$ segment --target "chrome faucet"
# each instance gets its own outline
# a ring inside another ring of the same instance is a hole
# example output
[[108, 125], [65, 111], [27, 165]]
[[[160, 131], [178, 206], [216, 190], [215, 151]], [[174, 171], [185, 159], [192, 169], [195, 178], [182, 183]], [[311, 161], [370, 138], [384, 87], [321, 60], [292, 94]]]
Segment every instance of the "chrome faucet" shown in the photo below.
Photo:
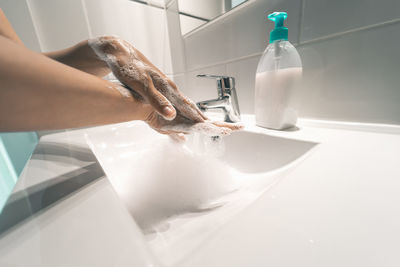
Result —
[[196, 77], [203, 78], [207, 78], [216, 79], [217, 83], [218, 98], [216, 99], [201, 101], [196, 104], [200, 110], [205, 111], [212, 109], [222, 109], [224, 113], [224, 122], [236, 122], [240, 121], [240, 112], [239, 107], [238, 100], [235, 87], [235, 80], [233, 77], [213, 75], [209, 75], [201, 74]]

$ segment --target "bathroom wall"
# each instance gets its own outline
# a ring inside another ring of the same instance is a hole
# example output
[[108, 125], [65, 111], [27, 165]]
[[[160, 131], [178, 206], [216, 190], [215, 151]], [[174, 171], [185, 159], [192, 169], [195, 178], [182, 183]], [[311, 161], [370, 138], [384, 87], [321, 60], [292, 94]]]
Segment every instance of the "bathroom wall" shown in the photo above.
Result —
[[27, 47], [33, 50], [37, 51], [41, 50], [37, 36], [30, 13], [29, 7], [27, 2], [23, 0], [0, 0], [0, 7], [3, 11], [7, 18], [18, 35]]
[[172, 73], [171, 60], [165, 10], [164, 9], [164, 2], [160, 0], [147, 1], [149, 5], [127, 0], [26, 0], [30, 6], [31, 13], [43, 51], [48, 51], [60, 49], [77, 43], [78, 42], [92, 37], [104, 35], [116, 35], [132, 43], [147, 56], [154, 63], [167, 73]]
[[163, 1], [149, 1], [151, 5], [147, 5], [127, 0], [83, 0], [87, 14], [88, 22], [90, 26], [90, 36], [113, 35], [117, 35], [133, 44], [137, 48], [162, 70], [168, 74], [173, 73], [171, 62], [170, 45], [170, 41], [168, 33], [166, 14]]
[[172, 74], [173, 70], [171, 60], [169, 32], [167, 26], [167, 16], [164, 8], [165, 0], [156, 0], [144, 1], [115, 0], [0, 0], [0, 5], [16, 31], [26, 45], [33, 50], [46, 52], [61, 49], [75, 44], [80, 41], [93, 37], [104, 35], [116, 35], [132, 43], [140, 50], [154, 63], [167, 74]]
[[31, 14], [43, 52], [58, 50], [75, 44], [80, 41], [88, 38], [89, 34], [87, 21], [81, 0], [26, 0], [30, 8]]
[[240, 105], [243, 113], [253, 113], [254, 105], [254, 79], [258, 60], [268, 43], [269, 32], [273, 26], [266, 18], [267, 14], [274, 11], [286, 11], [289, 16], [286, 24], [289, 29], [289, 40], [296, 45], [303, 61], [304, 77], [301, 87], [296, 91], [296, 99], [301, 117], [346, 121], [356, 121], [378, 123], [400, 124], [400, 77], [399, 73], [400, 51], [400, 0], [355, 0], [351, 1], [339, 0], [250, 0], [245, 4], [182, 38], [184, 45], [185, 71], [174, 74], [174, 78], [182, 90], [196, 101], [216, 97], [215, 83], [210, 80], [202, 80], [195, 78], [195, 74], [204, 73], [230, 75], [236, 78]]

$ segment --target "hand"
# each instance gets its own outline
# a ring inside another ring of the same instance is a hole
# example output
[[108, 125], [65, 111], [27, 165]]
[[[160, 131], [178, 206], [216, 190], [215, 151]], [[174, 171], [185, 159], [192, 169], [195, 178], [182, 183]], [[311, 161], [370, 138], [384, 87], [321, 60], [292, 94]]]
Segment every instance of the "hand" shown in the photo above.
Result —
[[181, 115], [195, 122], [201, 122], [207, 118], [202, 113], [193, 102], [181, 94], [174, 82], [172, 81], [158, 69], [139, 51], [127, 42], [116, 37], [106, 37], [94, 38], [88, 42], [97, 55], [107, 63], [117, 79], [134, 91], [147, 102], [153, 106], [157, 113], [161, 115], [164, 119], [171, 120], [175, 118], [178, 109]]
[[152, 128], [161, 133], [169, 135], [177, 141], [185, 141], [184, 134], [199, 132], [211, 136], [222, 136], [230, 134], [234, 130], [243, 129], [242, 125], [219, 122], [211, 122], [198, 108], [194, 102], [184, 96], [178, 89], [175, 83], [169, 79], [159, 70], [142, 54], [129, 43], [116, 37], [100, 37], [89, 41], [90, 45], [97, 55], [106, 62], [116, 77], [133, 92], [132, 96], [151, 105], [153, 108], [145, 120]]
[[185, 117], [178, 111], [176, 116], [174, 120], [167, 120], [155, 112], [153, 110], [149, 115], [145, 121], [154, 129], [160, 133], [169, 135], [172, 139], [178, 142], [184, 142], [186, 139], [184, 134], [188, 134], [198, 132], [210, 136], [222, 136], [229, 135], [233, 131], [239, 130], [243, 128], [243, 125], [236, 123], [215, 122], [208, 120], [204, 120], [200, 122], [195, 122]]

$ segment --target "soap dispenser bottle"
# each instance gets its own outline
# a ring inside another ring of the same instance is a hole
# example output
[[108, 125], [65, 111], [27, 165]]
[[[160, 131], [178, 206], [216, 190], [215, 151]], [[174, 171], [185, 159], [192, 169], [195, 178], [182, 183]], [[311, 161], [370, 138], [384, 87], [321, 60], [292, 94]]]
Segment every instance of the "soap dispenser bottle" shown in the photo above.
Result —
[[287, 17], [287, 13], [283, 12], [275, 12], [268, 15], [268, 19], [275, 21], [275, 27], [270, 33], [270, 41], [261, 58], [258, 65], [256, 75], [255, 114], [257, 126], [278, 130], [284, 130], [295, 126], [297, 119], [297, 113], [293, 108], [292, 98], [294, 91], [300, 80], [302, 75], [302, 65], [300, 57], [296, 49], [288, 40], [288, 28], [284, 27], [284, 21]]

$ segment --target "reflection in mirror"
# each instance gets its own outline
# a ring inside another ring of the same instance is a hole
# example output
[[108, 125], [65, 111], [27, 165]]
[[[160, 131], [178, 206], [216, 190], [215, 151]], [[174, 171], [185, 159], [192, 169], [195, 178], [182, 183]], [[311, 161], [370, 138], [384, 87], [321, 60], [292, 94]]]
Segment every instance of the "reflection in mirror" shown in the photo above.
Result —
[[189, 0], [178, 0], [179, 8], [180, 20], [182, 36], [189, 32], [214, 19], [236, 7], [249, 0], [190, 0]]

